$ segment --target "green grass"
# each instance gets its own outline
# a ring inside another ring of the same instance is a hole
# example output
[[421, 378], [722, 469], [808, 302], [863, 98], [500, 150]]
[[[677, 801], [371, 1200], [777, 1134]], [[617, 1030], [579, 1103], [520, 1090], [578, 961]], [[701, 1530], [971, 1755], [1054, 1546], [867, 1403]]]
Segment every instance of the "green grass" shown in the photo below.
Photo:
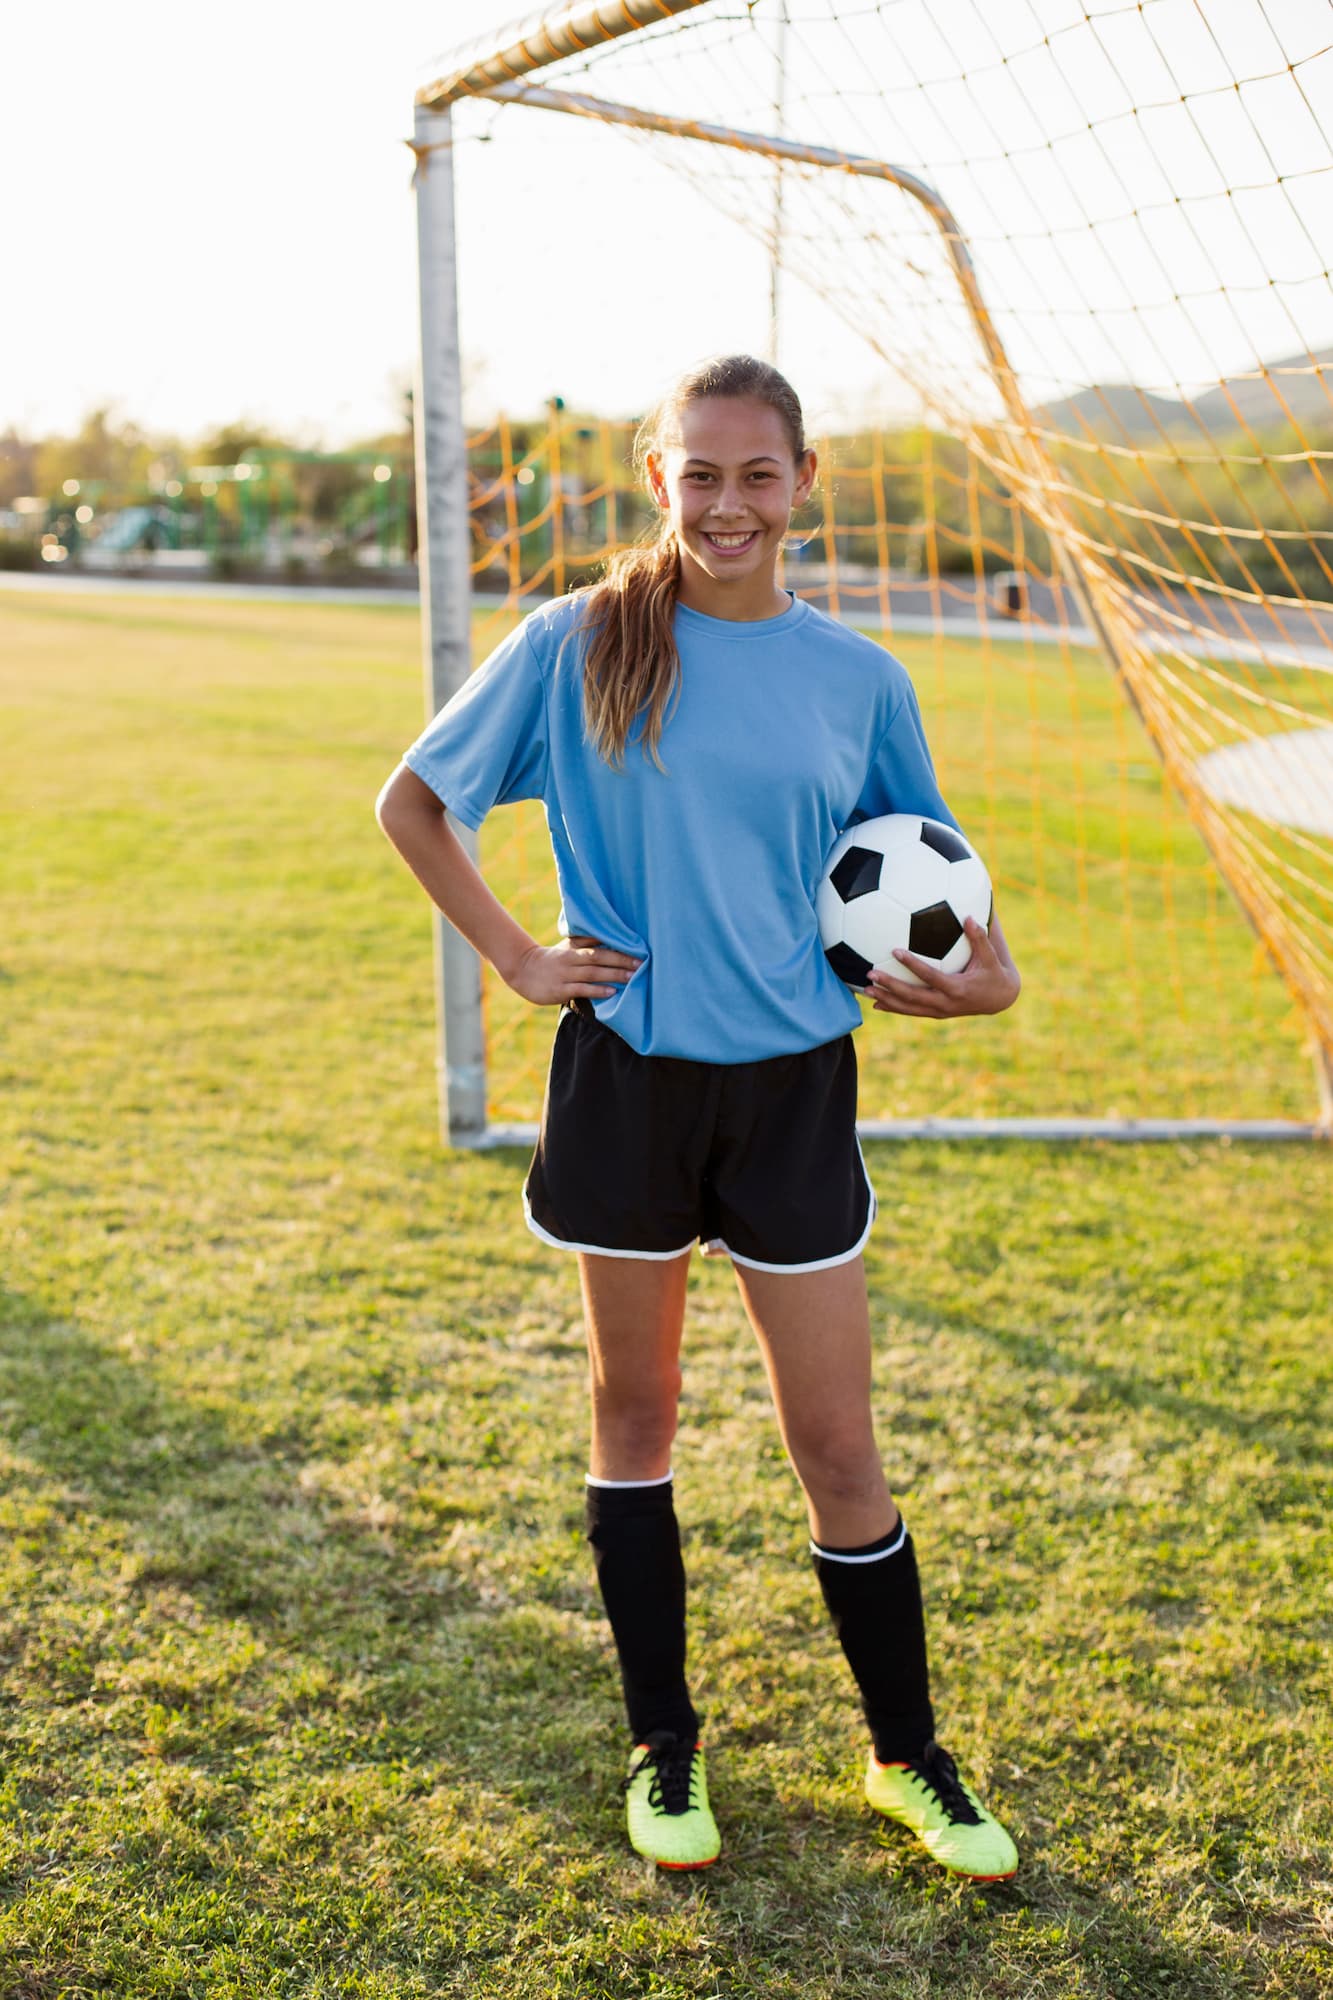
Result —
[[522, 1227], [523, 1153], [457, 1157], [438, 1149], [423, 909], [371, 822], [368, 804], [418, 713], [416, 621], [395, 611], [22, 599], [0, 604], [3, 926], [0, 936], [0, 1508], [0, 1997], [473, 1996], [481, 2000], [859, 2000], [1323, 1996], [1333, 1983], [1330, 1911], [1329, 1153], [1326, 1148], [867, 1146], [882, 1209], [868, 1258], [884, 1456], [922, 1554], [941, 1730], [1021, 1841], [1017, 1881], [985, 1892], [949, 1881], [858, 1803], [861, 1726], [805, 1555], [801, 1510], [729, 1270], [695, 1260], [677, 1470], [692, 1589], [692, 1653], [726, 1858], [700, 1881], [656, 1879], [623, 1845], [617, 1680], [580, 1531], [586, 1431], [577, 1270]]

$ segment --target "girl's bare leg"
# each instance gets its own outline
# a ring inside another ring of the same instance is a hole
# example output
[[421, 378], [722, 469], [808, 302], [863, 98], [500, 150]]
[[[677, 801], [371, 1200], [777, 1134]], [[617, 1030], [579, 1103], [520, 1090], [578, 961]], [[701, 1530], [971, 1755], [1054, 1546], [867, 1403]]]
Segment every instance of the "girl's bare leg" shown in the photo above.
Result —
[[734, 1263], [738, 1286], [764, 1358], [783, 1439], [806, 1496], [813, 1539], [827, 1547], [863, 1547], [895, 1527], [898, 1511], [885, 1481], [871, 1415], [871, 1343], [864, 1260], [859, 1257], [817, 1272], [769, 1273]]
[[661, 1260], [578, 1253], [589, 1357], [592, 1430], [590, 1471], [595, 1478], [616, 1481], [646, 1481], [663, 1477], [669, 1469], [681, 1380], [679, 1358], [691, 1253]]

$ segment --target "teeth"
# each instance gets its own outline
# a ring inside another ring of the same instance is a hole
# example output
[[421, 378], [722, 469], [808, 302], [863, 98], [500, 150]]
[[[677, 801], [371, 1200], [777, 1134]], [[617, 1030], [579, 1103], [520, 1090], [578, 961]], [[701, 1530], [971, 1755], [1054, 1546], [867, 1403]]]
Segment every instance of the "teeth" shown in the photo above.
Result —
[[720, 547], [726, 548], [740, 546], [752, 538], [755, 531], [749, 531], [745, 533], [724, 535], [714, 532], [708, 533], [708, 538]]

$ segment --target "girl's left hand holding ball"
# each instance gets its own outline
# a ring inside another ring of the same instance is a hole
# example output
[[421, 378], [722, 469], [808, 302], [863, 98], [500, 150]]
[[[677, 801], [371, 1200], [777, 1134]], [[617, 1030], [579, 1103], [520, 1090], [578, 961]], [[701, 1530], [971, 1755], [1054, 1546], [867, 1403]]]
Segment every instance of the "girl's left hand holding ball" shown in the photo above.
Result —
[[877, 967], [868, 974], [867, 991], [873, 998], [874, 1009], [925, 1018], [944, 1018], [1002, 1012], [1016, 1001], [1022, 981], [993, 920], [990, 933], [974, 918], [968, 917], [963, 925], [972, 945], [972, 955], [966, 967], [959, 973], [947, 973], [907, 950], [895, 951], [894, 958], [912, 970], [923, 983], [916, 986]]

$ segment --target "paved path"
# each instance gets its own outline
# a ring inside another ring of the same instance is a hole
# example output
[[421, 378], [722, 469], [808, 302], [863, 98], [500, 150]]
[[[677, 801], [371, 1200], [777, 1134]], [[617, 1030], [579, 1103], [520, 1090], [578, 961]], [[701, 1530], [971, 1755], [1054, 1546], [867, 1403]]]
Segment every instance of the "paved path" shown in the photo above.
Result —
[[1198, 758], [1195, 769], [1206, 791], [1218, 803], [1243, 809], [1271, 824], [1291, 827], [1333, 838], [1333, 726], [1288, 731], [1223, 746]]

